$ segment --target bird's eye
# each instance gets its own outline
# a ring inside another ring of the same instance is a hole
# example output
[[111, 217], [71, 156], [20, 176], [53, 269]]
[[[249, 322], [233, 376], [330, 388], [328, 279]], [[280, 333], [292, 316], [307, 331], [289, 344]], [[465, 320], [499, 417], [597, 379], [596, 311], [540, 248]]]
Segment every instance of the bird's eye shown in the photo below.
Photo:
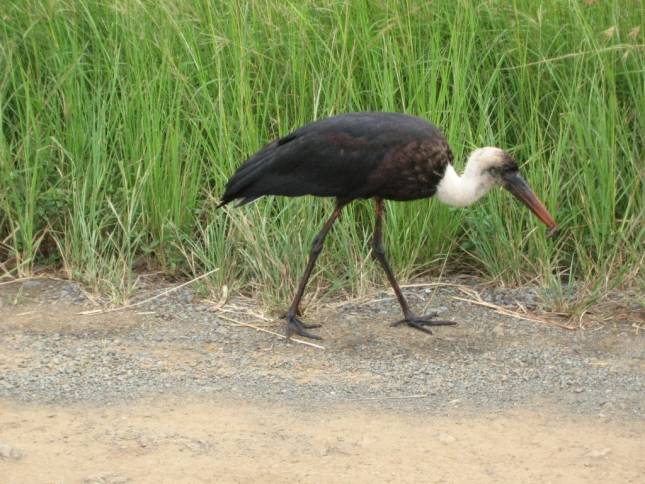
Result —
[[513, 162], [503, 167], [503, 171], [506, 175], [507, 174], [520, 171], [519, 170], [517, 164]]
[[496, 177], [501, 175], [502, 173], [503, 175], [504, 167], [496, 166], [492, 166], [494, 167], [491, 167], [486, 170], [491, 176]]

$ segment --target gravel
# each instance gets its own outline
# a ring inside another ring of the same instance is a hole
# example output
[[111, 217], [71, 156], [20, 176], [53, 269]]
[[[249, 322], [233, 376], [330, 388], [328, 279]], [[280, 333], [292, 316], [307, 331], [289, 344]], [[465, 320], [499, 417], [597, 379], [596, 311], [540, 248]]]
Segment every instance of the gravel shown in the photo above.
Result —
[[[454, 407], [472, 410], [554, 405], [575, 413], [644, 418], [645, 346], [632, 312], [623, 318], [575, 331], [501, 315], [489, 309], [454, 299], [464, 295], [451, 287], [405, 289], [412, 305], [420, 309], [431, 299], [431, 308], [460, 323], [455, 327], [437, 327], [432, 337], [406, 327], [391, 328], [388, 323], [399, 318], [399, 309], [390, 293], [383, 291], [367, 302], [323, 305], [312, 314], [305, 314], [305, 320], [324, 323], [317, 333], [325, 338], [323, 350], [285, 341], [274, 336], [232, 323], [227, 317], [282, 333], [282, 324], [263, 321], [248, 314], [262, 311], [238, 299], [216, 312], [186, 289], [132, 309], [90, 316], [77, 313], [92, 307], [77, 283], [35, 280], [0, 288], [0, 396], [27, 402], [113, 402], [164, 393], [275, 401], [304, 406], [360, 401], [369, 406], [411, 406], [428, 411]], [[479, 291], [488, 302], [512, 307], [535, 307], [539, 298], [536, 288]]]

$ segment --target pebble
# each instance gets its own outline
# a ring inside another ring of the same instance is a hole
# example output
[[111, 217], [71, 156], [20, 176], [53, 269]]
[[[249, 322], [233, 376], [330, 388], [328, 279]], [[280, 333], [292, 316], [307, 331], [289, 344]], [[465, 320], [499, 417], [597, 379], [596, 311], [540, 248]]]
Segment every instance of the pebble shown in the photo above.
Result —
[[103, 472], [90, 476], [83, 480], [83, 484], [126, 484], [132, 481], [127, 477], [123, 476], [119, 474], [108, 472]]
[[591, 451], [587, 453], [587, 457], [596, 458], [600, 458], [604, 457], [610, 453], [611, 453], [611, 449], [609, 448], [604, 448], [600, 449], [596, 449]]
[[15, 461], [20, 460], [23, 456], [23, 452], [18, 449], [0, 441], [0, 460], [13, 460]]
[[23, 282], [22, 284], [22, 288], [25, 289], [33, 289], [41, 287], [43, 284], [43, 282], [39, 280], [35, 279], [30, 279], [28, 280]]
[[450, 444], [456, 442], [457, 439], [452, 435], [445, 433], [441, 432], [437, 437], [440, 442], [444, 444]]
[[[191, 291], [179, 291], [132, 310], [108, 313], [77, 325], [65, 323], [55, 330], [34, 325], [8, 329], [0, 327], [0, 350], [31, 355], [0, 370], [0, 396], [27, 402], [111, 402], [164, 393], [192, 393], [265, 399], [299, 405], [363, 400], [366, 404], [417, 405], [424, 411], [452, 407], [480, 409], [530, 405], [537, 400], [549, 400], [574, 413], [597, 414], [599, 409], [611, 417], [626, 415], [641, 417], [645, 414], [645, 377], [632, 362], [645, 357], [645, 345], [640, 345], [633, 333], [609, 326], [589, 332], [572, 332], [492, 313], [489, 309], [460, 302], [451, 298], [462, 293], [448, 287], [432, 290], [433, 302], [425, 311], [439, 310], [460, 323], [455, 327], [433, 327], [433, 337], [406, 327], [391, 328], [388, 323], [400, 317], [396, 300], [387, 292], [370, 304], [346, 304], [343, 312], [324, 308], [304, 316], [306, 323], [324, 317], [324, 327], [319, 329], [325, 351], [290, 342], [251, 329], [234, 326], [196, 298]], [[39, 294], [52, 313], [60, 303], [69, 312], [69, 295], [82, 290], [75, 282], [48, 282]], [[404, 289], [415, 309], [421, 312], [428, 297], [422, 289]], [[257, 318], [240, 311], [234, 318], [281, 333], [282, 324], [259, 323]], [[521, 289], [502, 290], [498, 292], [516, 299], [522, 296]], [[597, 360], [612, 361], [611, 366], [593, 365]], [[19, 314], [20, 305], [8, 309]], [[145, 298], [155, 293], [146, 288]], [[484, 297], [491, 302], [494, 291]], [[261, 308], [250, 308], [260, 314]], [[152, 311], [157, 314], [137, 314]]]
[[181, 292], [178, 296], [179, 301], [184, 304], [188, 304], [192, 302], [194, 300], [194, 296], [191, 292], [187, 291], [183, 291], [185, 292]]

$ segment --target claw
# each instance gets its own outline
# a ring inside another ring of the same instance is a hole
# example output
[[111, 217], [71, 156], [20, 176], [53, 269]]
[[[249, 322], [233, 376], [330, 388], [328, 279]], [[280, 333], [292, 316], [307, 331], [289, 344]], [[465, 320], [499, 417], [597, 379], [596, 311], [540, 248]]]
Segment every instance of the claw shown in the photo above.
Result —
[[419, 330], [425, 333], [432, 335], [433, 333], [431, 330], [425, 327], [421, 324], [414, 321], [409, 321], [407, 322], [408, 326], [409, 326]]
[[286, 338], [289, 339], [294, 333], [300, 336], [307, 338], [318, 340], [323, 339], [319, 336], [305, 330], [321, 327], [321, 324], [308, 324], [304, 323], [299, 319], [294, 316], [292, 317], [287, 317], [287, 321]]
[[431, 319], [438, 314], [434, 312], [421, 317], [416, 316], [412, 314], [405, 318], [391, 324], [391, 326], [397, 326], [404, 323], [409, 326], [429, 334], [433, 334], [431, 330], [425, 326], [449, 326], [458, 324], [454, 321], [442, 320], [437, 320]]

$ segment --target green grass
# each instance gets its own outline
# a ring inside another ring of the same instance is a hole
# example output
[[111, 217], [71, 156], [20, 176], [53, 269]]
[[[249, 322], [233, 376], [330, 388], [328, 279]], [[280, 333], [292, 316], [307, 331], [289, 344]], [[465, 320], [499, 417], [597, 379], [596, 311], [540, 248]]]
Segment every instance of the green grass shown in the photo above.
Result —
[[[210, 279], [211, 287], [227, 286], [285, 304], [303, 269], [310, 242], [333, 207], [329, 200], [268, 198], [241, 209], [215, 210], [215, 201], [235, 168], [264, 143], [316, 118], [359, 109], [401, 111], [426, 117], [442, 128], [453, 147], [460, 168], [470, 149], [484, 144], [509, 148], [522, 164], [530, 183], [562, 225], [562, 237], [549, 241], [538, 221], [506, 193], [496, 192], [472, 209], [451, 210], [432, 200], [389, 204], [385, 245], [398, 273], [406, 280], [421, 272], [473, 271], [508, 285], [533, 281], [560, 295], [566, 292], [560, 281], [575, 278], [583, 289], [575, 304], [578, 311], [620, 284], [641, 284], [644, 248], [645, 30], [645, 8], [638, 1], [393, 1], [286, 1], [4, 0], [0, 22], [0, 277], [27, 275], [44, 266], [62, 266], [69, 276], [125, 299], [135, 286], [137, 270], [161, 270], [170, 276], [192, 275], [219, 268]], [[317, 282], [327, 293], [358, 292], [386, 280], [368, 255], [373, 212], [370, 202], [351, 205], [333, 230], [318, 265]], [[550, 305], [558, 308], [565, 299], [554, 297]]]

